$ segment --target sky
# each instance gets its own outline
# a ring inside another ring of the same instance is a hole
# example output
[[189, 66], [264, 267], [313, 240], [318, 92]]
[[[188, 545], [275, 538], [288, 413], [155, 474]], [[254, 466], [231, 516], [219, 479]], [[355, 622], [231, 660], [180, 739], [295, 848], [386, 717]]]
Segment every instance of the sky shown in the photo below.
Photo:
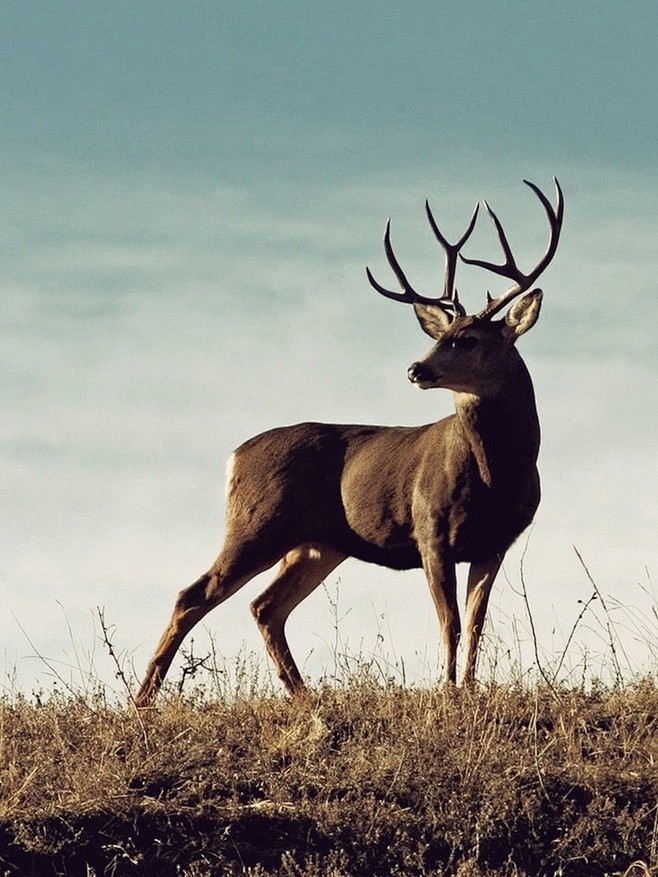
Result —
[[[408, 383], [405, 369], [429, 348], [410, 310], [377, 296], [366, 282], [366, 263], [383, 283], [391, 282], [380, 241], [390, 215], [397, 254], [420, 291], [438, 295], [443, 263], [423, 214], [427, 197], [448, 237], [460, 235], [477, 200], [486, 197], [503, 221], [521, 266], [533, 265], [544, 250], [547, 231], [543, 210], [521, 180], [532, 179], [551, 195], [553, 174], [565, 188], [566, 218], [558, 254], [540, 281], [545, 295], [540, 321], [518, 344], [534, 378], [542, 426], [542, 504], [532, 527], [509, 552], [493, 593], [481, 676], [557, 660], [567, 643], [570, 678], [613, 657], [631, 674], [655, 668], [658, 494], [656, 357], [658, 212], [656, 52], [658, 9], [654, 1], [449, 2], [198, 2], [5, 0], [0, 6], [0, 364], [0, 687], [11, 691], [117, 682], [101, 636], [100, 606], [126, 673], [140, 675], [169, 616], [177, 592], [208, 568], [222, 545], [224, 461], [241, 441], [269, 427], [306, 420], [419, 424], [450, 414], [453, 397], [445, 390], [420, 392]], [[294, 654], [312, 681], [355, 658], [372, 664], [376, 672], [419, 685], [440, 675], [437, 624], [421, 571], [396, 573], [350, 560], [296, 610], [287, 627]], [[193, 635], [196, 655], [215, 649], [228, 669], [248, 655], [268, 666], [248, 606], [268, 579], [255, 580], [208, 617]], [[474, 311], [497, 281], [463, 265], [457, 275], [461, 298]], [[481, 219], [468, 253], [497, 260], [496, 236]]]

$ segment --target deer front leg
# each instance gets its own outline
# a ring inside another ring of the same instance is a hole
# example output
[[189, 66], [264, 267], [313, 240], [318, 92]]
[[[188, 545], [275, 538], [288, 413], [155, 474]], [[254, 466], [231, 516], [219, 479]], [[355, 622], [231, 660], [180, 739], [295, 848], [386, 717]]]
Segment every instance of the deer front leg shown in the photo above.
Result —
[[463, 681], [465, 685], [470, 686], [474, 684], [479, 642], [483, 627], [489, 598], [492, 586], [502, 562], [502, 557], [497, 556], [486, 561], [472, 563], [469, 570], [466, 601], [466, 657]]
[[452, 558], [448, 557], [440, 543], [435, 543], [423, 553], [423, 566], [439, 621], [446, 656], [446, 680], [453, 685], [456, 681], [456, 658], [461, 629], [456, 593], [456, 578], [455, 565]]

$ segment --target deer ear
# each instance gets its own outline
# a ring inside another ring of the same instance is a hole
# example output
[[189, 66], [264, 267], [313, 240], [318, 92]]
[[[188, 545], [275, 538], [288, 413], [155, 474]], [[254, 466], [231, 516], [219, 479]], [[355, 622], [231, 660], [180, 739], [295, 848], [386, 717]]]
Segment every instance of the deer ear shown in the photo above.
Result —
[[539, 315], [543, 293], [539, 288], [525, 295], [514, 303], [505, 316], [502, 322], [502, 332], [504, 337], [512, 343], [521, 335], [529, 330], [535, 323]]
[[414, 310], [423, 331], [435, 340], [439, 340], [447, 330], [452, 322], [453, 316], [442, 309], [440, 305], [414, 303]]

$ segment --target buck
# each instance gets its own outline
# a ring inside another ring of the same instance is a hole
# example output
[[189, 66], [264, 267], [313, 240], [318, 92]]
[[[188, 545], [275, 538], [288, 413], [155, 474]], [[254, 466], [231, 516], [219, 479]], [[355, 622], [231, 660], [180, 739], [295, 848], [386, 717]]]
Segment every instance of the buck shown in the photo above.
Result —
[[[460, 252], [476, 225], [477, 205], [462, 239], [453, 245], [444, 238], [426, 201], [427, 216], [434, 235], [445, 252], [445, 278], [442, 296], [430, 299], [415, 292], [398, 262], [391, 244], [389, 219], [383, 249], [402, 290], [385, 289], [366, 268], [370, 284], [384, 297], [412, 305], [423, 330], [435, 341], [429, 352], [408, 368], [409, 381], [421, 388], [446, 388], [454, 391], [455, 413], [435, 423], [416, 427], [306, 423], [274, 429], [250, 439], [235, 451], [227, 466], [225, 542], [210, 570], [179, 594], [170, 621], [158, 645], [136, 699], [144, 707], [154, 698], [185, 635], [212, 609], [226, 600], [256, 575], [281, 562], [274, 580], [250, 607], [282, 684], [292, 694], [305, 687], [284, 635], [289, 613], [348, 556], [398, 570], [423, 567], [437, 613], [444, 645], [446, 679], [455, 683], [460, 621], [456, 592], [456, 563], [469, 562], [466, 599], [464, 684], [474, 683], [478, 647], [492, 585], [507, 549], [531, 522], [541, 497], [536, 463], [541, 433], [530, 375], [514, 344], [539, 318], [542, 292], [530, 289], [555, 255], [563, 219], [563, 195], [556, 179], [556, 207], [535, 184], [525, 181], [543, 205], [550, 227], [547, 250], [528, 274], [518, 268], [500, 220], [485, 201], [504, 255], [502, 265], [464, 257]], [[466, 314], [454, 285], [458, 259], [514, 281], [511, 287], [474, 314]], [[503, 318], [492, 319], [510, 304]]]

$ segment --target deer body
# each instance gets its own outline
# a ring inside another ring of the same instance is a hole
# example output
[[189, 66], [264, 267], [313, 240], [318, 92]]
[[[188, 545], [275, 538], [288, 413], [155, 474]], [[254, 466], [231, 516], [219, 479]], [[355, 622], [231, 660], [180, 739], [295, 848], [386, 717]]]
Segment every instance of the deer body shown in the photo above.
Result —
[[[427, 530], [444, 540], [447, 551], [455, 562], [469, 562], [503, 554], [530, 522], [539, 502], [539, 481], [535, 464], [538, 448], [538, 423], [533, 402], [531, 412], [519, 413], [518, 403], [507, 410], [499, 400], [484, 402], [476, 398], [457, 399], [457, 413], [438, 422], [419, 427], [397, 427], [308, 423], [276, 429], [255, 437], [235, 452], [228, 518], [239, 539], [246, 526], [258, 533], [258, 544], [324, 543], [348, 556], [395, 569], [409, 569], [423, 566], [417, 539]], [[530, 444], [534, 452], [520, 459], [517, 450]], [[261, 508], [269, 509], [259, 528], [255, 521]], [[325, 461], [333, 460], [334, 469], [328, 473]], [[282, 532], [272, 521], [286, 521]]]
[[[456, 563], [470, 562], [467, 590], [465, 682], [473, 682], [479, 640], [491, 587], [506, 550], [532, 520], [540, 498], [538, 469], [539, 425], [531, 379], [514, 342], [534, 324], [540, 311], [541, 293], [538, 289], [519, 298], [502, 320], [492, 321], [490, 316], [531, 284], [555, 252], [562, 216], [561, 192], [556, 213], [534, 185], [551, 220], [552, 234], [547, 254], [530, 276], [517, 270], [502, 231], [493, 214], [507, 258], [505, 266], [477, 263], [518, 280], [514, 288], [475, 316], [466, 315], [451, 290], [439, 300], [425, 300], [412, 291], [390, 248], [389, 228], [385, 240], [388, 258], [405, 291], [401, 295], [381, 288], [368, 272], [372, 284], [386, 296], [413, 303], [421, 328], [436, 341], [427, 355], [409, 368], [409, 379], [421, 388], [444, 387], [454, 391], [455, 414], [420, 428], [306, 423], [270, 430], [247, 441], [233, 454], [227, 481], [226, 535], [222, 551], [208, 572], [179, 594], [171, 619], [156, 650], [136, 699], [139, 705], [150, 703], [184, 637], [203, 616], [259, 573], [280, 562], [278, 574], [271, 585], [252, 603], [252, 610], [280, 678], [291, 694], [304, 685], [287, 643], [283, 627], [291, 611], [347, 556], [395, 569], [424, 568], [445, 644], [447, 680], [455, 681], [457, 645], [461, 630], [456, 594]], [[457, 245], [446, 244], [427, 209], [430, 221], [447, 254], [447, 277], [454, 279], [454, 262], [475, 221], [477, 210], [465, 235]]]

